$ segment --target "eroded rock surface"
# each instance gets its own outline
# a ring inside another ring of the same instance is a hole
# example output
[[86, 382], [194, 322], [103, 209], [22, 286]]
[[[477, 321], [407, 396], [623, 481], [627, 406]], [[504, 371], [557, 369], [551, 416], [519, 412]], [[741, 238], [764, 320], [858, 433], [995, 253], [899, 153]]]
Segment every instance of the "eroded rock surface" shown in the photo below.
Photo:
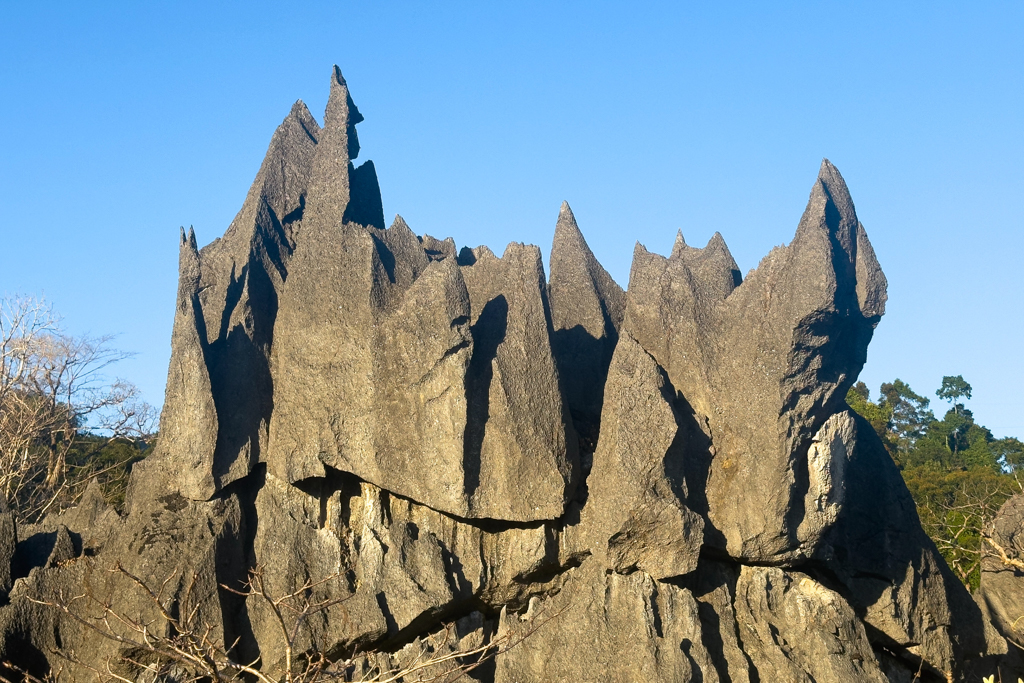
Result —
[[[1006, 662], [1017, 632], [1018, 575], [1014, 565], [987, 557], [980, 608], [951, 574], [924, 533], [902, 479], [874, 431], [844, 405], [885, 305], [885, 281], [840, 174], [825, 160], [792, 243], [772, 251], [744, 281], [720, 234], [699, 250], [678, 237], [668, 258], [637, 247], [626, 293], [598, 263], [566, 203], [557, 219], [547, 281], [539, 248], [512, 242], [502, 255], [417, 233], [399, 216], [386, 228], [375, 166], [355, 165], [361, 116], [337, 67], [322, 127], [299, 101], [278, 129], [246, 200], [225, 235], [199, 250], [194, 233], [182, 234], [171, 359], [158, 450], [134, 468], [124, 511], [110, 509], [96, 485], [73, 507], [34, 525], [17, 525], [16, 513], [0, 510], [0, 658], [41, 676], [59, 666], [75, 681], [106, 665], [125, 680], [156, 680], [145, 652], [129, 642], [132, 622], [149, 624], [154, 637], [174, 635], [165, 614], [185, 615], [232, 658], [282, 678], [288, 647], [272, 601], [288, 596], [286, 614], [303, 614], [291, 653], [322, 653], [355, 678], [429, 661], [421, 676], [448, 674], [458, 652], [517, 644], [470, 673], [473, 680], [512, 683], [563, 681], [953, 681], [973, 662]], [[992, 535], [1013, 558], [1021, 554], [1020, 502], [1008, 503]], [[175, 665], [160, 680], [184, 679], [190, 672]]]
[[669, 259], [650, 253], [638, 244], [635, 254], [623, 327], [656, 359], [711, 434], [712, 448], [706, 490], [707, 517], [714, 531], [709, 537], [733, 557], [743, 561], [776, 562], [810, 555], [820, 541], [822, 524], [803, 518], [818, 511], [802, 509], [808, 474], [808, 449], [827, 418], [842, 408], [845, 394], [865, 361], [867, 345], [884, 308], [886, 285], [841, 175], [825, 160], [792, 243], [775, 249], [740, 283], [736, 264], [719, 234], [703, 249], [692, 249], [679, 240]]

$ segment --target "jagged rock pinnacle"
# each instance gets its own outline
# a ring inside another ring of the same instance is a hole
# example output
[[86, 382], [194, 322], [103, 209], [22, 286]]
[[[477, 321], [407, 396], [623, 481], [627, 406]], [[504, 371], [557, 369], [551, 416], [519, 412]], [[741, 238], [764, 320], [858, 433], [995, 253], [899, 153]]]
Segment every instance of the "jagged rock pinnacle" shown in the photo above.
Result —
[[596, 441], [599, 425], [604, 383], [622, 319], [625, 294], [598, 262], [586, 242], [567, 202], [563, 202], [558, 216], [550, 257], [551, 276], [548, 289], [554, 332], [555, 357], [565, 386], [568, 404], [578, 431]]

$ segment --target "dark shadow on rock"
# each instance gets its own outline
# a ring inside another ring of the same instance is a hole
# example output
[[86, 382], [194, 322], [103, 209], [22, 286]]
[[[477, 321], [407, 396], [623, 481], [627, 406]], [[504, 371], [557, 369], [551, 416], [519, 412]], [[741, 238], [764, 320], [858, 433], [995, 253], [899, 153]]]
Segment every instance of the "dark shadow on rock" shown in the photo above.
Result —
[[477, 259], [472, 250], [468, 247], [462, 247], [457, 256], [456, 261], [459, 266], [471, 266], [475, 264]]
[[225, 643], [235, 643], [234, 654], [239, 661], [256, 661], [261, 654], [251, 623], [246, 599], [225, 589], [224, 585], [234, 590], [245, 591], [251, 571], [256, 570], [255, 541], [259, 520], [255, 499], [265, 482], [266, 466], [260, 463], [248, 476], [234, 482], [219, 494], [224, 497], [236, 495], [241, 511], [241, 523], [236, 552], [218, 555], [216, 568], [218, 582], [221, 586], [218, 594], [224, 621]]
[[281, 220], [281, 225], [288, 225], [294, 222], [301, 220], [305, 209], [305, 195], [300, 195], [299, 200], [299, 205], [294, 209], [286, 214]]
[[473, 595], [473, 588], [465, 573], [464, 568], [458, 556], [451, 551], [441, 539], [437, 539], [441, 553], [441, 557], [452, 593], [455, 599], [470, 599]]
[[222, 339], [226, 338], [231, 317], [234, 310], [241, 298], [243, 292], [248, 269], [248, 264], [242, 267], [236, 279], [235, 267], [233, 263], [226, 292], [226, 301], [224, 309], [221, 316], [221, 321], [217, 339]]
[[692, 674], [691, 683], [703, 683], [704, 679], [703, 672], [691, 654], [692, 642], [688, 639], [684, 638], [680, 644], [680, 648], [685, 654], [691, 665], [691, 672]]
[[[81, 555], [82, 549], [82, 537], [77, 533], [71, 532], [63, 526], [50, 530], [39, 531], [28, 536], [18, 542], [11, 564], [11, 577], [12, 581], [28, 576], [32, 569], [47, 566], [52, 558], [57, 562]], [[62, 556], [57, 558], [55, 553]]]
[[742, 275], [740, 271], [735, 269], [731, 271], [734, 287], [739, 287], [742, 283]]
[[214, 456], [213, 473], [217, 483], [228, 473], [242, 453], [247, 451], [246, 474], [260, 459], [260, 433], [269, 426], [273, 405], [273, 385], [268, 358], [278, 306], [278, 296], [273, 283], [263, 266], [251, 257], [240, 281], [249, 292], [244, 304], [250, 308], [247, 316], [252, 324], [251, 337], [242, 324], [237, 324], [209, 348], [211, 386], [219, 424], [217, 444]]
[[[0, 634], [8, 636], [1, 644], [7, 654], [6, 663], [14, 666], [39, 680], [50, 680], [51, 667], [45, 655], [38, 647], [33, 644], [31, 634], [27, 633], [17, 633], [13, 634]], [[23, 675], [0, 662], [0, 680], [9, 681], [32, 680], [23, 677]]]
[[386, 623], [388, 635], [392, 637], [396, 636], [399, 632], [399, 628], [396, 620], [388, 604], [387, 596], [383, 591], [376, 594], [376, 601]]
[[[725, 535], [714, 526], [709, 517], [709, 502], [707, 496], [707, 486], [712, 460], [712, 439], [701, 426], [697, 414], [683, 394], [673, 388], [673, 402], [678, 428], [675, 439], [666, 455], [665, 470], [676, 493], [688, 508], [700, 515], [704, 521], [704, 544], [707, 549], [725, 549]], [[673, 387], [666, 374], [664, 382], [667, 389]]]
[[[798, 529], [806, 514], [805, 499], [810, 487], [808, 455], [814, 436], [829, 417], [846, 408], [845, 397], [866, 361], [866, 350], [877, 320], [861, 316], [854, 299], [852, 312], [843, 315], [817, 313], [801, 321], [793, 338], [812, 340], [810, 348], [800, 343], [795, 343], [791, 358], [801, 359], [800, 363], [790, 368], [790, 376], [800, 376], [806, 372], [810, 363], [821, 362], [814, 374], [816, 381], [787, 396], [782, 409], [787, 413], [798, 414], [797, 408], [805, 394], [812, 393], [820, 386], [833, 384], [837, 386], [825, 402], [817, 401], [807, 411], [808, 418], [801, 427], [790, 462], [794, 477], [790, 492], [791, 505], [785, 514], [790, 547], [799, 547]], [[826, 338], [826, 343], [816, 346], [814, 340]], [[837, 262], [834, 267], [839, 268], [842, 262]]]
[[[912, 576], [917, 583], [914, 589], [919, 601], [945, 602], [951, 614], [951, 628], [963, 650], [961, 657], [984, 651], [984, 625], [981, 610], [941, 557], [933, 542], [921, 528], [914, 502], [898, 470], [871, 425], [861, 416], [855, 414], [857, 444], [846, 467], [846, 501], [829, 536], [827, 545], [832, 551], [829, 556], [814, 558], [801, 569], [823, 584], [843, 596], [861, 618], [889, 592]], [[870, 640], [901, 656], [916, 669], [920, 661], [901, 644], [894, 642], [870, 624], [864, 623]]]
[[604, 395], [604, 388], [617, 336], [595, 338], [581, 324], [570, 329], [558, 330], [553, 333], [552, 350], [575, 428], [581, 439], [581, 450], [595, 450], [599, 434], [600, 418]]
[[[682, 577], [672, 582], [690, 590], [696, 599], [701, 627], [701, 638], [722, 683], [732, 683], [729, 667], [740, 667], [750, 681], [758, 681], [757, 674], [749, 658], [739, 645], [740, 641], [738, 628], [731, 606], [735, 598], [739, 569], [738, 565], [720, 561], [706, 554], [702, 554], [697, 570], [686, 577]], [[731, 633], [732, 660], [727, 653], [727, 646], [721, 635], [725, 632]], [[716, 609], [716, 604], [728, 611], [725, 621]], [[722, 604], [723, 593], [728, 607]]]
[[391, 283], [396, 283], [396, 278], [395, 272], [396, 260], [394, 254], [383, 241], [376, 234], [371, 234], [371, 236], [379, 258], [387, 274], [388, 278]]
[[465, 477], [464, 489], [467, 496], [472, 496], [480, 484], [482, 444], [489, 415], [489, 396], [493, 373], [492, 362], [496, 358], [498, 346], [505, 340], [508, 321], [508, 303], [504, 295], [499, 295], [485, 305], [471, 331], [473, 342], [473, 351], [466, 377], [467, 417], [464, 439], [464, 453], [463, 462]]
[[376, 227], [382, 230], [386, 227], [384, 219], [381, 195], [377, 176], [373, 162], [368, 160], [358, 167], [350, 170], [350, 199], [343, 216], [343, 222], [355, 223], [360, 225]]
[[727, 667], [724, 651], [724, 643], [720, 634], [721, 624], [720, 617], [711, 605], [704, 602], [697, 601], [698, 613], [700, 620], [703, 643], [723, 682], [731, 682], [726, 673]]

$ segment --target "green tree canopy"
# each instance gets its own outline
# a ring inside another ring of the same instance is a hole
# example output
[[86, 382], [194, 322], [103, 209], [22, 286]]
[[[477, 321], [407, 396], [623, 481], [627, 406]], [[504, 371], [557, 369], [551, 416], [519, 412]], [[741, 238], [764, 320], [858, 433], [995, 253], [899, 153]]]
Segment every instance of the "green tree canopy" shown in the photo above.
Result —
[[963, 404], [958, 401], [962, 398], [970, 400], [972, 393], [972, 388], [970, 384], [965, 381], [961, 374], [956, 376], [943, 376], [941, 387], [936, 391], [936, 395], [952, 404], [954, 411], [959, 412], [963, 409]]
[[982, 549], [982, 531], [1008, 497], [1022, 488], [1013, 474], [1019, 468], [1024, 468], [1024, 442], [1014, 437], [996, 439], [988, 428], [976, 422], [973, 412], [964, 407], [963, 401], [971, 398], [972, 388], [961, 375], [944, 377], [936, 395], [950, 403], [951, 407], [940, 420], [928, 408], [929, 401], [899, 379], [881, 385], [878, 402], [872, 402], [867, 386], [859, 381], [846, 396], [848, 405], [870, 422], [896, 463], [916, 504], [920, 519], [949, 565], [969, 589], [977, 588], [980, 578], [980, 560]]

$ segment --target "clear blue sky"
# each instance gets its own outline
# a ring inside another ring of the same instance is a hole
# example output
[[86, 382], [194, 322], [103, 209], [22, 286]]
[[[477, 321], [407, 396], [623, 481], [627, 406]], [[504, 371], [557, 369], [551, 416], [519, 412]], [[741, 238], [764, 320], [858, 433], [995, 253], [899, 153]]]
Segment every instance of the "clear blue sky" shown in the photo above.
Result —
[[366, 122], [360, 125], [361, 158], [376, 161], [387, 219], [400, 212], [414, 230], [500, 250], [511, 240], [537, 243], [547, 253], [561, 200], [569, 201], [594, 252], [624, 287], [635, 241], [667, 254], [678, 228], [697, 246], [720, 230], [744, 272], [793, 234], [822, 157], [829, 157], [843, 172], [890, 283], [888, 312], [876, 332], [863, 378], [875, 393], [880, 382], [900, 377], [931, 398], [944, 374], [963, 374], [976, 390], [969, 407], [997, 436], [1024, 435], [1024, 358], [1021, 353], [1024, 169], [1024, 3], [692, 3], [467, 3], [50, 3], [5, 1], [0, 6], [0, 202], [3, 207], [0, 292], [45, 293], [74, 332], [117, 333], [119, 347], [139, 353], [120, 368], [156, 405], [162, 401], [175, 293], [178, 225], [194, 225], [201, 245], [222, 234], [240, 207], [276, 126], [299, 97], [321, 118], [332, 64], [339, 63]]

